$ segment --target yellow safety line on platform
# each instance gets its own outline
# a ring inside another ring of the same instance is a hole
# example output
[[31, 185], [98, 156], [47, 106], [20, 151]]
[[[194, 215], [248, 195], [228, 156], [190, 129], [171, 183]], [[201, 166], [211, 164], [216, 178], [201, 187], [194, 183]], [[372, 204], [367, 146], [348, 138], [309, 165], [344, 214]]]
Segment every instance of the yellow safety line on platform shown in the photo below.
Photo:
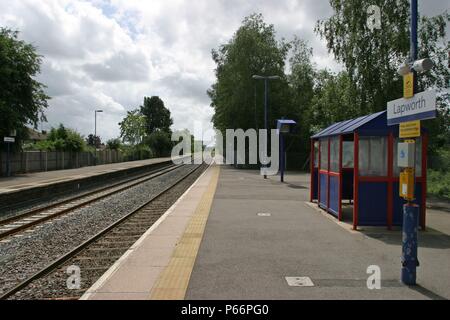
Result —
[[219, 166], [209, 168], [213, 170], [211, 179], [206, 191], [203, 195], [180, 241], [177, 246], [171, 259], [168, 265], [160, 276], [152, 290], [150, 300], [182, 300], [184, 299], [196, 258], [203, 236], [215, 193], [219, 176], [220, 170]]

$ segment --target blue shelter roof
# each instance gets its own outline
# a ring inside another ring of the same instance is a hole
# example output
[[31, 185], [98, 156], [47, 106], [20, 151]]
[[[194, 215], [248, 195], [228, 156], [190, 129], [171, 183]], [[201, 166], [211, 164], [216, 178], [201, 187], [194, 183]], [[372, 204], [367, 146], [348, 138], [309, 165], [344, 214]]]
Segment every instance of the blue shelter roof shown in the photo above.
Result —
[[385, 114], [387, 111], [382, 111], [377, 113], [360, 117], [355, 119], [348, 120], [336, 123], [328, 127], [311, 137], [311, 138], [315, 139], [319, 138], [332, 136], [352, 133], [359, 128], [363, 126], [373, 120]]

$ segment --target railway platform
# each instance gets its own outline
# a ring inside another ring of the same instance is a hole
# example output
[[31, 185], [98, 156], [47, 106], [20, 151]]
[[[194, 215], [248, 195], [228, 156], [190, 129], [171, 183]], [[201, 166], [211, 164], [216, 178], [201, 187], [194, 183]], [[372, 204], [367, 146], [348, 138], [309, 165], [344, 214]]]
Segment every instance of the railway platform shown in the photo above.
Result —
[[38, 201], [44, 198], [58, 195], [64, 195], [73, 192], [78, 192], [110, 181], [113, 182], [117, 179], [125, 178], [129, 176], [145, 172], [153, 168], [157, 168], [164, 165], [168, 165], [172, 163], [171, 157], [165, 158], [157, 158], [145, 160], [87, 167], [75, 169], [53, 171], [23, 174], [16, 175], [12, 177], [4, 177], [0, 178], [0, 209], [4, 206], [13, 206], [17, 203]]
[[[206, 172], [160, 220], [84, 295], [82, 299], [187, 299], [192, 300], [215, 299], [397, 299], [450, 299], [450, 271], [442, 266], [450, 266], [450, 216], [447, 211], [428, 209], [428, 229], [419, 233], [419, 257], [421, 265], [418, 269], [418, 286], [408, 287], [400, 283], [401, 230], [389, 231], [381, 227], [368, 227], [353, 231], [350, 222], [339, 223], [331, 216], [317, 209], [316, 205], [308, 203], [309, 195], [309, 177], [305, 174], [288, 174], [284, 184], [279, 182], [279, 177], [270, 177], [266, 181], [255, 171], [236, 170], [229, 167], [210, 167]], [[380, 270], [381, 288], [369, 288], [367, 283], [375, 267]]]
[[159, 163], [170, 161], [170, 158], [158, 158], [154, 159], [144, 160], [138, 161], [126, 162], [111, 164], [86, 167], [75, 169], [62, 170], [23, 174], [19, 174], [12, 177], [0, 177], [0, 194], [12, 192], [50, 184], [58, 183], [72, 180], [101, 175], [108, 173], [137, 168]]

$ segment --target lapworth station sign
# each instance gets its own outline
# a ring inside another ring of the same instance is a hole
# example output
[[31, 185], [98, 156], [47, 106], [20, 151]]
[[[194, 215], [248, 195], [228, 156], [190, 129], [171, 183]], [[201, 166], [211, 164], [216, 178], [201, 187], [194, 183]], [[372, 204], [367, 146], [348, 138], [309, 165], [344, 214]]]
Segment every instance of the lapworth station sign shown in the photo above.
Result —
[[387, 109], [387, 113], [388, 125], [395, 125], [404, 122], [419, 120], [431, 119], [436, 117], [436, 90], [430, 90], [419, 93], [408, 99], [404, 98], [399, 99], [388, 102]]

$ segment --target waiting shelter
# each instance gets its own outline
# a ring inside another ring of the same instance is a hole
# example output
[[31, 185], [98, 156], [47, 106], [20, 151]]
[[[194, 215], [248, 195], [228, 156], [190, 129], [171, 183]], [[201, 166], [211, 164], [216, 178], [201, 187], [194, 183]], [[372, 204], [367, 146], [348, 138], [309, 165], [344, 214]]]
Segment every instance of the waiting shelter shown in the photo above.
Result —
[[[352, 215], [353, 228], [360, 226], [398, 226], [402, 224], [402, 207], [405, 202], [399, 195], [399, 176], [400, 170], [397, 164], [397, 147], [399, 140], [399, 125], [387, 126], [387, 111], [381, 112], [333, 124], [311, 137], [311, 189], [310, 202], [317, 200], [319, 207], [343, 221], [343, 201], [347, 199], [349, 205], [353, 204]], [[426, 203], [427, 142], [428, 136], [426, 129], [421, 129], [421, 138], [416, 138], [416, 162], [415, 203], [420, 204], [420, 226], [425, 230]]]

